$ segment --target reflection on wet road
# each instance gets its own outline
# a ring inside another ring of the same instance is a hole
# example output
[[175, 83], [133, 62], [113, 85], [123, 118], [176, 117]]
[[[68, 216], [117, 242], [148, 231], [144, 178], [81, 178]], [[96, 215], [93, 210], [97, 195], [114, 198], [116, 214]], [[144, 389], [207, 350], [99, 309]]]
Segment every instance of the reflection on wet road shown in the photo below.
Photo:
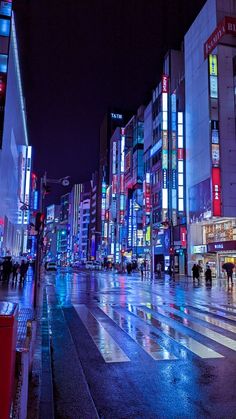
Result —
[[102, 325], [97, 321], [87, 308], [86, 306], [82, 305], [76, 305], [75, 308], [77, 312], [84, 324], [91, 336], [93, 340], [100, 352], [106, 362], [124, 362], [129, 361], [129, 359], [108, 333], [106, 331]]
[[[63, 388], [57, 407], [61, 417], [66, 417], [60, 407], [63, 401], [66, 410], [70, 404], [77, 410], [77, 402], [80, 397], [80, 375], [81, 367], [94, 403], [99, 413], [99, 417], [120, 419], [127, 418], [141, 418], [146, 419], [178, 417], [194, 418], [217, 417], [236, 418], [235, 386], [236, 340], [236, 292], [233, 287], [229, 291], [223, 282], [213, 280], [212, 288], [206, 287], [204, 283], [196, 285], [186, 278], [172, 282], [169, 278], [151, 281], [147, 279], [141, 280], [139, 275], [118, 275], [108, 272], [67, 272], [62, 270], [54, 274], [46, 274], [46, 289], [52, 340], [55, 384], [56, 389]], [[60, 365], [65, 363], [65, 369]], [[66, 374], [67, 380], [63, 381]]]
[[[229, 295], [226, 288], [216, 282], [212, 289], [208, 289], [203, 285], [199, 287], [195, 287], [186, 279], [176, 283], [165, 280], [151, 282], [147, 280], [141, 281], [138, 275], [130, 277], [101, 272], [63, 273], [56, 276], [56, 292], [61, 305], [67, 307], [74, 306], [78, 314], [103, 358], [105, 362], [125, 362], [130, 360], [130, 354], [121, 349], [120, 337], [116, 337], [117, 326], [137, 344], [153, 359], [158, 361], [184, 359], [193, 354], [201, 358], [221, 358], [225, 356], [225, 347], [236, 352], [236, 342], [235, 338], [236, 330], [234, 310], [236, 311], [236, 301], [234, 289]], [[92, 311], [96, 306], [101, 312], [97, 319], [96, 311]], [[115, 329], [113, 339], [109, 333], [114, 331], [111, 328]], [[218, 344], [214, 348], [214, 342]], [[219, 349], [223, 346], [224, 350]], [[230, 300], [230, 304], [226, 303]]]

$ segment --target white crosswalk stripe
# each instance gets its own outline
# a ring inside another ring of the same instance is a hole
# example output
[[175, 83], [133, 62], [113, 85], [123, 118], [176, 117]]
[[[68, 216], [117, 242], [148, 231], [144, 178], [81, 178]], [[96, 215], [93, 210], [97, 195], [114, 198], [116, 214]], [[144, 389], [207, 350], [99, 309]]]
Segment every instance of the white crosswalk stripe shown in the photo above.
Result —
[[[149, 356], [155, 361], [174, 360], [189, 357], [191, 353], [203, 359], [222, 358], [227, 355], [226, 350], [236, 351], [236, 326], [232, 321], [230, 313], [225, 313], [224, 317], [219, 316], [220, 307], [214, 306], [201, 306], [197, 303], [185, 306], [174, 304], [165, 298], [165, 303], [156, 305], [148, 304], [127, 304], [126, 306], [112, 305], [108, 303], [100, 303], [94, 309], [90, 309], [85, 305], [74, 305], [75, 309], [103, 358], [105, 362], [126, 362], [131, 360], [129, 345], [118, 345], [123, 332], [130, 338]], [[119, 325], [120, 333], [116, 332]], [[222, 347], [222, 354], [220, 348]]]
[[130, 360], [126, 354], [122, 350], [100, 323], [96, 319], [88, 309], [85, 305], [74, 305], [76, 311], [83, 322], [94, 342], [101, 354], [105, 361], [106, 362], [126, 362]]
[[126, 332], [131, 338], [141, 346], [143, 350], [149, 354], [153, 359], [158, 360], [164, 360], [177, 359], [174, 355], [170, 353], [164, 348], [154, 341], [151, 336], [136, 326], [129, 317], [119, 313], [113, 310], [110, 306], [106, 305], [100, 307], [102, 311], [110, 317], [114, 321], [118, 324], [120, 328]]

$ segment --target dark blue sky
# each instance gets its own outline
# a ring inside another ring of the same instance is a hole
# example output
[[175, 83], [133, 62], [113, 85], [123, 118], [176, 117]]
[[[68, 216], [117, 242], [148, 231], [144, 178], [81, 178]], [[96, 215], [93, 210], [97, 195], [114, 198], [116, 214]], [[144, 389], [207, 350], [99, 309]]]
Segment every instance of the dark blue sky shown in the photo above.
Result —
[[99, 138], [99, 127], [104, 113], [109, 106], [136, 110], [139, 105], [148, 101], [161, 72], [163, 57], [169, 47], [178, 48], [186, 31], [205, 2], [204, 0], [77, 0], [52, 0], [48, 1], [30, 0], [15, 0], [15, 7], [17, 15], [17, 25], [20, 38], [20, 46], [30, 139], [35, 151], [35, 171], [41, 173], [46, 169], [51, 177], [60, 177], [64, 175], [71, 175], [74, 182], [87, 180], [98, 165]]

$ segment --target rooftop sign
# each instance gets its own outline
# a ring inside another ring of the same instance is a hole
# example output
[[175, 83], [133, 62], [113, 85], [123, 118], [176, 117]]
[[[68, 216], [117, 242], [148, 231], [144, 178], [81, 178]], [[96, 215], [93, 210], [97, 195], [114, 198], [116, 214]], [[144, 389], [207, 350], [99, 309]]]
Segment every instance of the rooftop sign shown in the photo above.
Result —
[[223, 19], [218, 25], [217, 27], [204, 44], [204, 58], [206, 59], [208, 55], [212, 52], [219, 42], [222, 37], [227, 34], [236, 35], [236, 17], [225, 16]]

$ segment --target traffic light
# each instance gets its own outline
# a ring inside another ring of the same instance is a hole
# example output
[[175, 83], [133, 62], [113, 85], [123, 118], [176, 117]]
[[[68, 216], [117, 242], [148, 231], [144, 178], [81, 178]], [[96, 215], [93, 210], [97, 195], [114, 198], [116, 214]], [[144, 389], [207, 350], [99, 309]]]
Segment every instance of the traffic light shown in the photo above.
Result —
[[175, 254], [175, 250], [173, 246], [171, 246], [169, 250], [170, 255], [174, 255]]
[[35, 229], [36, 231], [40, 231], [41, 227], [43, 226], [44, 220], [44, 214], [40, 212], [37, 212], [35, 219]]

